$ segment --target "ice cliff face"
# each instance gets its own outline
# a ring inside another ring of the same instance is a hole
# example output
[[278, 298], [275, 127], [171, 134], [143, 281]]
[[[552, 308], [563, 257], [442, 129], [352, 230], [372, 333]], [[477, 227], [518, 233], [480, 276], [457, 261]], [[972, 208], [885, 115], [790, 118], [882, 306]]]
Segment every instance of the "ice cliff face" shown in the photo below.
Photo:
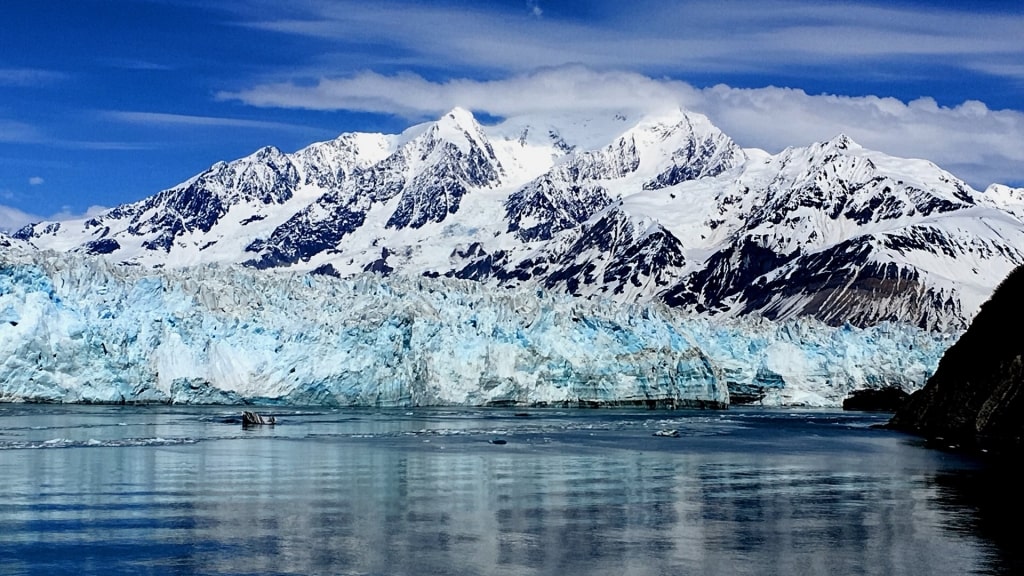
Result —
[[729, 401], [725, 385], [711, 362], [672, 323], [651, 310], [634, 310], [525, 293], [493, 294], [479, 286], [451, 280], [384, 281], [370, 274], [343, 281], [328, 276], [265, 272], [208, 266], [158, 274], [136, 267], [117, 266], [101, 260], [36, 254], [21, 260], [6, 260], [0, 269], [0, 353], [4, 359], [0, 395], [4, 400], [231, 402], [258, 399], [304, 404], [381, 406], [487, 404], [663, 403], [672, 405], [723, 406]]
[[287, 155], [271, 146], [231, 163], [221, 162], [183, 184], [87, 220], [37, 224], [21, 230], [16, 236], [44, 249], [68, 250], [155, 267], [178, 268], [208, 263], [241, 264], [258, 269], [327, 270], [345, 278], [362, 272], [470, 279], [494, 288], [540, 288], [581, 296], [599, 296], [625, 303], [663, 302], [686, 311], [732, 317], [815, 318], [834, 326], [905, 322], [934, 331], [962, 330], [1000, 279], [1024, 260], [1024, 192], [999, 185], [980, 193], [930, 162], [896, 158], [862, 148], [845, 136], [772, 154], [740, 148], [703, 116], [680, 110], [640, 117], [514, 118], [483, 127], [468, 110], [456, 109], [435, 121], [415, 126], [398, 135], [346, 134]]
[[478, 283], [448, 279], [360, 276], [343, 280], [323, 275], [206, 265], [175, 270], [158, 270], [114, 264], [98, 258], [27, 250], [14, 240], [0, 247], [0, 401], [226, 403], [260, 401], [326, 405], [395, 406], [424, 405], [596, 405], [725, 406], [731, 398], [773, 404], [837, 405], [850, 389], [889, 385], [919, 388], [949, 342], [947, 337], [906, 327], [832, 328], [811, 320], [783, 323], [755, 321], [724, 323], [686, 316], [657, 304], [625, 306], [607, 299], [582, 300], [534, 289], [494, 291]]

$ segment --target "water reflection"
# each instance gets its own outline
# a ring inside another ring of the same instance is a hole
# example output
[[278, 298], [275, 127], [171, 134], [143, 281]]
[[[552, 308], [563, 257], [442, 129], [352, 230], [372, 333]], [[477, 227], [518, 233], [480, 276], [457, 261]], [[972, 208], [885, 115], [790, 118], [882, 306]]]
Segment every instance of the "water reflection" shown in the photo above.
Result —
[[940, 510], [941, 517], [940, 521], [945, 529], [969, 538], [979, 537], [995, 545], [988, 555], [989, 573], [998, 574], [1024, 574], [1024, 551], [1020, 546], [1020, 538], [1016, 527], [1024, 513], [1024, 494], [1020, 491], [1019, 472], [1009, 461], [977, 469], [955, 473], [944, 471], [935, 475], [932, 480]]
[[[1020, 569], [1011, 533], [997, 528], [1011, 518], [1002, 503], [984, 494], [1012, 488], [1000, 478], [957, 458], [925, 450], [894, 433], [873, 431], [843, 421], [791, 419], [788, 414], [734, 413], [722, 418], [680, 414], [697, 433], [678, 439], [652, 439], [647, 414], [585, 414], [566, 427], [564, 416], [541, 415], [528, 423], [493, 422], [493, 414], [457, 415], [457, 422], [432, 419], [429, 428], [403, 414], [352, 420], [316, 416], [292, 426], [243, 434], [204, 415], [121, 413], [127, 433], [169, 438], [200, 433], [195, 443], [0, 450], [0, 481], [9, 492], [0, 505], [0, 557], [3, 573], [206, 574], [296, 573], [393, 574], [959, 574]], [[498, 430], [510, 441], [503, 447], [486, 443]]]

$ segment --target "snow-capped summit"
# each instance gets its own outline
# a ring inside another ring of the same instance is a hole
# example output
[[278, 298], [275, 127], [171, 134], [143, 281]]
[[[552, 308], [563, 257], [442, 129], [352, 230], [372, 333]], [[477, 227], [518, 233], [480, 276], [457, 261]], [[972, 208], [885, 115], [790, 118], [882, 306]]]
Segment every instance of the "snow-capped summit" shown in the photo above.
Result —
[[417, 125], [397, 135], [345, 134], [288, 155], [270, 146], [238, 160], [221, 163], [175, 187], [87, 220], [33, 224], [16, 235], [37, 247], [84, 252], [113, 260], [173, 268], [211, 262], [323, 272], [344, 276], [362, 272], [472, 279], [490, 286], [537, 286], [581, 296], [599, 295], [623, 301], [660, 301], [698, 312], [789, 318], [808, 315], [836, 324], [872, 325], [890, 319], [933, 329], [962, 329], [1001, 278], [1024, 260], [1024, 193], [995, 185], [982, 194], [928, 161], [897, 158], [861, 147], [846, 135], [774, 154], [742, 149], [702, 115], [679, 109], [634, 118], [624, 114], [523, 116], [484, 126], [467, 109], [455, 108], [436, 120]]
[[716, 190], [716, 210], [705, 224], [708, 237], [719, 234], [703, 267], [664, 295], [675, 305], [779, 318], [808, 315], [834, 323], [872, 324], [884, 320], [906, 321], [931, 329], [963, 329], [988, 292], [1024, 258], [1024, 233], [1019, 218], [982, 200], [983, 195], [930, 162], [897, 158], [862, 148], [843, 134], [830, 141], [801, 148], [790, 148], [749, 168], [729, 185]]

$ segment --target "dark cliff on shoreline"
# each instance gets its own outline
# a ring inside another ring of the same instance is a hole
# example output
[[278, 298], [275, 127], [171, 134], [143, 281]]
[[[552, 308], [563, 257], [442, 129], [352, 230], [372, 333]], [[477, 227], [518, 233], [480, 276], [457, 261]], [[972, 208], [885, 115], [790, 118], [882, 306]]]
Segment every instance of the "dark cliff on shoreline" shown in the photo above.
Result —
[[890, 427], [961, 445], [1018, 452], [1024, 447], [1024, 343], [1024, 265], [1013, 271], [998, 287], [988, 302], [984, 304], [967, 331], [943, 356], [935, 373], [928, 381], [925, 387], [914, 394], [889, 422]]

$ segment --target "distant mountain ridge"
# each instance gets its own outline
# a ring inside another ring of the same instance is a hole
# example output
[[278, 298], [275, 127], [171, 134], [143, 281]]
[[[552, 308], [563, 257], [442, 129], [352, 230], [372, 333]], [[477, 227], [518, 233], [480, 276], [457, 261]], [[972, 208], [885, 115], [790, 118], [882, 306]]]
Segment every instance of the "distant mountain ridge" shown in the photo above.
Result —
[[285, 267], [343, 276], [364, 272], [471, 279], [495, 287], [531, 286], [583, 296], [598, 295], [629, 303], [658, 300], [693, 312], [778, 319], [810, 316], [835, 325], [871, 326], [884, 321], [904, 322], [933, 330], [963, 330], [1001, 279], [1024, 260], [1024, 190], [995, 185], [981, 193], [928, 161], [901, 159], [862, 148], [846, 136], [776, 154], [741, 148], [704, 116], [680, 109], [638, 118], [613, 115], [514, 118], [485, 127], [467, 110], [455, 109], [436, 120], [395, 135], [348, 133], [289, 154], [269, 146], [234, 162], [222, 162], [177, 186], [86, 220], [32, 224], [14, 235], [38, 248], [76, 251], [149, 266], [174, 268], [203, 263], [235, 263], [259, 269]]

